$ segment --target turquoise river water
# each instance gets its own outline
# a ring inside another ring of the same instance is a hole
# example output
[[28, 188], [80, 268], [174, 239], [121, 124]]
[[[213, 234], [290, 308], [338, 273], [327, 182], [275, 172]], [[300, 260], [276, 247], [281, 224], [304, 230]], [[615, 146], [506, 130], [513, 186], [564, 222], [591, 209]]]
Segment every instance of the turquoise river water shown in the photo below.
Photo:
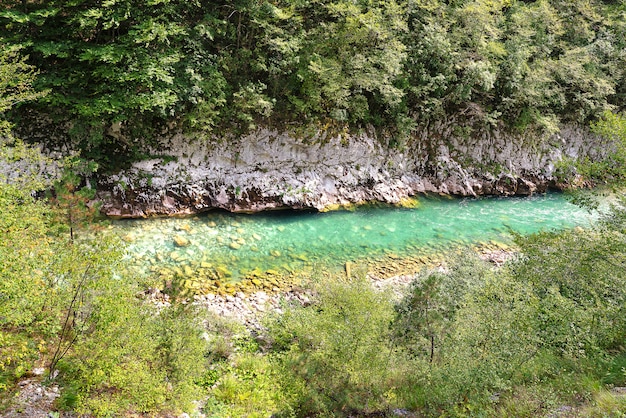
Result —
[[181, 275], [235, 283], [243, 279], [258, 276], [266, 272], [283, 274], [317, 266], [342, 267], [348, 262], [366, 259], [400, 258], [420, 254], [442, 252], [459, 245], [470, 245], [486, 241], [509, 242], [513, 231], [526, 235], [540, 230], [565, 228], [587, 225], [593, 218], [588, 212], [570, 203], [560, 194], [548, 194], [522, 198], [476, 198], [456, 199], [431, 197], [420, 198], [420, 207], [412, 209], [393, 207], [361, 207], [351, 211], [339, 211], [324, 213], [283, 211], [246, 215], [214, 212], [194, 217], [115, 221], [113, 227], [129, 244], [129, 257], [139, 270], [164, 275]]

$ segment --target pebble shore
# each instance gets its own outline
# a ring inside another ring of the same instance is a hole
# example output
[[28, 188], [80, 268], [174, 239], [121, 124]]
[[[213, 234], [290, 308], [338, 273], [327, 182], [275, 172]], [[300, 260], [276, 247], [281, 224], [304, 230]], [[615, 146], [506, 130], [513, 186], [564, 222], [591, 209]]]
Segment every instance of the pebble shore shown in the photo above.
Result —
[[[223, 295], [211, 293], [194, 295], [190, 302], [202, 307], [220, 317], [231, 319], [244, 325], [251, 331], [258, 331], [262, 329], [261, 318], [269, 313], [282, 314], [286, 306], [300, 305], [307, 306], [311, 304], [314, 297], [309, 290], [301, 288], [291, 288], [291, 290], [280, 290], [276, 287], [274, 292], [257, 291], [249, 293], [237, 292], [232, 295]], [[387, 278], [370, 274], [366, 275], [375, 289], [382, 290], [390, 289], [398, 298], [402, 296], [405, 290], [415, 279], [418, 273], [395, 275]], [[493, 264], [495, 268], [500, 267], [507, 261], [517, 254], [510, 248], [508, 249], [495, 249], [479, 252], [480, 258]], [[170, 302], [169, 296], [158, 289], [152, 288], [146, 292], [146, 299], [159, 306], [168, 306]], [[445, 272], [445, 261], [428, 267]]]

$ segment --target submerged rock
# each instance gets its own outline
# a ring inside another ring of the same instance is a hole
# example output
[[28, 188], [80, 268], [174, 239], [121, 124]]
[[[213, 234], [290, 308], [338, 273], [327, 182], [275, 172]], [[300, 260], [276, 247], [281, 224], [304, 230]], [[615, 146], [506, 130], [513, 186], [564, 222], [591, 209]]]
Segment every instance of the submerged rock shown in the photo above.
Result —
[[180, 235], [175, 235], [173, 238], [174, 244], [178, 247], [185, 247], [190, 245], [190, 240]]

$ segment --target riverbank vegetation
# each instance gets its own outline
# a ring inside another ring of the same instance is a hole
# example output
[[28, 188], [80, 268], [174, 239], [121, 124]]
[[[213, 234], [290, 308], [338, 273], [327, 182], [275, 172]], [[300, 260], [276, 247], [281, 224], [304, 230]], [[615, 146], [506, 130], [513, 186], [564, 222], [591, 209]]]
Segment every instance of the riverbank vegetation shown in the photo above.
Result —
[[375, 289], [363, 276], [350, 279], [338, 277], [312, 284], [309, 305], [284, 303], [282, 314], [269, 314], [257, 331], [207, 315], [172, 292], [169, 306], [147, 301], [141, 278], [119, 276], [122, 245], [97, 234], [90, 238], [77, 232], [72, 241], [65, 218], [54, 216], [58, 208], [33, 199], [27, 192], [2, 183], [0, 190], [0, 227], [4, 233], [0, 245], [0, 341], [0, 379], [3, 408], [11, 408], [11, 394], [20, 389], [17, 383], [43, 367], [43, 385], [59, 385], [60, 395], [52, 408], [97, 416], [174, 413], [200, 411], [211, 417], [410, 416], [541, 416], [569, 412], [584, 416], [621, 416], [626, 410], [626, 398], [610, 389], [626, 386], [626, 238], [626, 210], [622, 203], [592, 229], [542, 233], [518, 238], [519, 256], [498, 269], [468, 254], [447, 261], [445, 270], [423, 271], [401, 296]]
[[[586, 124], [607, 110], [623, 111], [625, 90], [626, 5], [620, 1], [585, 0], [533, 1], [508, 0], [330, 1], [192, 1], [164, 0], [149, 2], [118, 0], [99, 3], [88, 2], [3, 0], [0, 4], [0, 37], [11, 52], [20, 49], [37, 72], [33, 87], [39, 92], [49, 92], [11, 115], [29, 135], [49, 144], [58, 141], [107, 166], [116, 158], [136, 158], [166, 130], [184, 129], [204, 136], [245, 131], [257, 125], [282, 127], [303, 133], [327, 129], [337, 133], [373, 126], [387, 133], [391, 145], [401, 145], [414, 128], [453, 117], [463, 132], [475, 125], [552, 133], [563, 123]], [[28, 129], [45, 119], [56, 127], [54, 135], [43, 136]]]

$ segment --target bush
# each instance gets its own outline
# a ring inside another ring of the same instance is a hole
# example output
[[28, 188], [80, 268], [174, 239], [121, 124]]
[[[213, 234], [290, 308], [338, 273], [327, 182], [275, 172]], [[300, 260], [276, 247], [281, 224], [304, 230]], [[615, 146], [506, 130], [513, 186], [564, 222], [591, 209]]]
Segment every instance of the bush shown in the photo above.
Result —
[[564, 355], [582, 357], [618, 348], [626, 340], [626, 280], [624, 273], [626, 266], [624, 237], [616, 228], [603, 226], [595, 230], [576, 230], [557, 233], [545, 233], [518, 239], [526, 258], [513, 266], [513, 274], [518, 282], [531, 284], [534, 297], [538, 300], [535, 328], [541, 344]]
[[97, 416], [117, 415], [130, 411], [154, 413], [161, 411], [191, 411], [195, 408], [193, 401], [200, 398], [200, 387], [195, 384], [209, 367], [205, 358], [206, 342], [202, 337], [202, 329], [198, 313], [185, 307], [175, 306], [164, 308], [159, 312], [135, 300], [125, 287], [118, 285], [102, 298], [95, 320], [98, 325], [75, 346], [72, 351], [59, 365], [64, 386], [62, 407]]
[[395, 336], [402, 345], [406, 349], [414, 356], [435, 363], [445, 349], [444, 344], [452, 329], [452, 323], [456, 313], [464, 305], [464, 297], [471, 289], [482, 286], [486, 277], [493, 275], [488, 267], [479, 260], [471, 257], [462, 260], [452, 261], [449, 271], [445, 273], [440, 271], [426, 271], [418, 274], [403, 300], [397, 305], [394, 326]]
[[216, 374], [220, 376], [209, 392], [209, 398], [204, 411], [209, 417], [219, 418], [224, 416], [258, 418], [271, 416], [275, 412], [285, 407], [287, 403], [284, 393], [280, 386], [281, 375], [278, 369], [274, 367], [270, 357], [264, 356], [259, 353], [244, 352], [235, 356], [229, 364], [221, 364], [216, 370]]
[[308, 307], [291, 307], [269, 325], [269, 334], [273, 342], [272, 348], [276, 356], [276, 364], [280, 372], [280, 381], [289, 401], [287, 410], [292, 410], [298, 416], [322, 415], [347, 416], [356, 411], [367, 413], [383, 410], [394, 403], [394, 390], [403, 362], [391, 345], [389, 325], [393, 317], [393, 310], [389, 295], [375, 291], [364, 278], [349, 281], [337, 281], [330, 283], [323, 283], [316, 287], [317, 297], [316, 303]]
[[434, 412], [442, 409], [460, 411], [487, 403], [492, 394], [507, 388], [514, 370], [533, 355], [532, 338], [529, 334], [525, 311], [529, 309], [526, 288], [517, 284], [506, 274], [492, 270], [487, 264], [471, 254], [464, 254], [462, 259], [449, 261], [448, 272], [429, 272], [419, 275], [404, 299], [398, 306], [393, 328], [398, 338], [399, 349], [407, 350], [415, 360], [416, 370], [402, 392], [402, 397], [411, 408]]
[[[399, 306], [393, 326], [399, 349], [407, 350], [415, 360], [412, 376], [398, 392], [408, 407], [434, 414], [441, 410], [453, 413], [468, 414], [475, 410], [490, 411], [496, 416], [506, 410], [522, 410], [534, 402], [540, 405], [544, 401], [576, 403], [592, 399], [592, 394], [610, 374], [612, 380], [621, 378], [615, 369], [624, 351], [626, 323], [625, 242], [622, 232], [626, 224], [623, 210], [615, 209], [610, 217], [594, 229], [542, 233], [517, 239], [523, 255], [500, 270], [491, 270], [478, 260], [451, 264], [448, 273], [431, 273], [420, 276]], [[523, 400], [531, 391], [535, 401], [515, 400], [519, 393]], [[500, 407], [494, 405], [502, 393], [504, 398]]]

